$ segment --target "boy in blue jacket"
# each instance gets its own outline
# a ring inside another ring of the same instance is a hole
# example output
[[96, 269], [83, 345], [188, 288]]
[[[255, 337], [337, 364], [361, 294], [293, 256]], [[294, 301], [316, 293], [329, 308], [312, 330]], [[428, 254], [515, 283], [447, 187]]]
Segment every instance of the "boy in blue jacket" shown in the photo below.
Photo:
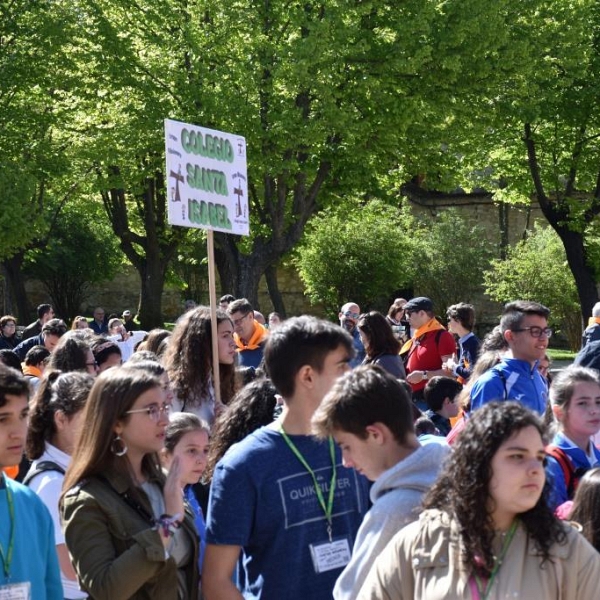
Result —
[[[0, 598], [20, 598], [38, 600], [60, 600], [64, 599], [57, 556], [54, 543], [55, 538], [51, 517], [46, 507], [33, 491], [9, 478], [0, 470], [0, 557], [3, 565], [0, 571]], [[23, 376], [15, 370], [0, 364], [0, 469], [20, 462], [24, 450], [27, 428], [29, 387]]]

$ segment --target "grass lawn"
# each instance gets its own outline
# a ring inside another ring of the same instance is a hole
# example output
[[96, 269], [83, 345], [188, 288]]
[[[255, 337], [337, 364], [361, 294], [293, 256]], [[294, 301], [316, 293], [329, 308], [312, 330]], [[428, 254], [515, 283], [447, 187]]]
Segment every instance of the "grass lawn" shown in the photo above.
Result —
[[561, 349], [554, 349], [548, 348], [547, 351], [548, 354], [553, 361], [573, 361], [577, 353], [567, 350]]

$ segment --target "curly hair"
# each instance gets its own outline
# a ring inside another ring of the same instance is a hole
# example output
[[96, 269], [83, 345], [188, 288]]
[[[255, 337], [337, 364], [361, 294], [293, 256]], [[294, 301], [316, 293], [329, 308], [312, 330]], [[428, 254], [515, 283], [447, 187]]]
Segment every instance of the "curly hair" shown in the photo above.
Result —
[[[436, 508], [450, 513], [457, 522], [464, 550], [462, 558], [465, 565], [474, 566], [481, 576], [489, 577], [494, 564], [494, 554], [492, 546], [494, 527], [492, 517], [489, 511], [489, 487], [492, 476], [491, 462], [501, 444], [526, 427], [534, 426], [544, 438], [543, 426], [538, 416], [516, 402], [490, 402], [475, 412], [468, 422], [440, 476], [425, 498], [424, 508]], [[547, 503], [550, 484], [546, 481], [542, 494], [533, 508], [519, 515], [520, 520], [529, 536], [535, 543], [545, 561], [550, 559], [550, 547], [555, 543], [565, 543], [566, 535], [561, 524], [554, 516]]]
[[[178, 398], [189, 407], [198, 406], [209, 394], [209, 385], [212, 375], [212, 329], [210, 308], [199, 306], [185, 313], [175, 326], [164, 358], [164, 362], [172, 385]], [[220, 379], [221, 399], [226, 405], [235, 393], [235, 365], [220, 364]], [[231, 320], [223, 310], [217, 310], [217, 324]]]
[[270, 423], [274, 420], [274, 411], [277, 403], [275, 387], [268, 378], [255, 379], [238, 392], [225, 410], [217, 419], [213, 428], [207, 466], [204, 476], [205, 480], [210, 481], [217, 463], [231, 446], [257, 429]]

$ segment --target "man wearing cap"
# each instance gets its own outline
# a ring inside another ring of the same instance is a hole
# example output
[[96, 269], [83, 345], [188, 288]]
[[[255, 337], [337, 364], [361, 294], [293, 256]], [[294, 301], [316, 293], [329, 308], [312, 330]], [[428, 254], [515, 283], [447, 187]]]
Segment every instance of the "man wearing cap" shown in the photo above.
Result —
[[425, 297], [417, 297], [410, 300], [404, 307], [405, 315], [409, 322], [411, 328], [414, 332], [412, 338], [405, 343], [400, 353], [404, 360], [407, 374], [406, 380], [411, 386], [413, 394], [413, 401], [422, 410], [427, 410], [424, 398], [424, 389], [428, 380], [432, 377], [446, 375], [442, 367], [443, 363], [452, 357], [456, 350], [456, 344], [452, 335], [439, 323], [434, 314], [432, 301]]
[[338, 315], [341, 327], [345, 329], [352, 336], [355, 355], [349, 362], [350, 367], [353, 368], [361, 364], [365, 357], [365, 350], [356, 325], [360, 316], [360, 307], [355, 303], [349, 302], [343, 305]]
[[123, 321], [123, 325], [126, 331], [129, 332], [136, 331], [138, 328], [133, 319], [133, 313], [129, 310], [125, 310], [122, 314]]

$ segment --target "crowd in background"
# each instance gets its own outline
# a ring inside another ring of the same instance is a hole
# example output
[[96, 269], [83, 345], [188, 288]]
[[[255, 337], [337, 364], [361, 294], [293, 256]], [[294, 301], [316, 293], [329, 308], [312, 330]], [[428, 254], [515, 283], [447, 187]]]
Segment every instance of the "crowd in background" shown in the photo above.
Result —
[[[600, 374], [595, 369], [575, 364], [550, 377], [548, 308], [531, 301], [507, 303], [497, 327], [480, 342], [474, 332], [475, 307], [461, 302], [448, 307], [444, 322], [437, 318], [430, 298], [396, 299], [385, 314], [361, 311], [353, 301], [340, 307], [339, 325], [308, 316], [285, 319], [273, 312], [265, 319], [246, 299], [222, 296], [213, 326], [210, 307], [189, 305], [172, 330], [139, 331], [130, 311], [108, 317], [97, 307], [91, 320], [77, 316], [69, 329], [48, 304], [38, 306], [38, 318], [17, 337], [15, 317], [0, 318], [0, 463], [4, 471], [0, 493], [1, 593], [29, 593], [31, 598], [208, 598], [428, 598], [595, 598], [600, 566], [599, 514], [600, 452], [594, 443], [600, 428]], [[213, 342], [217, 345], [219, 382], [214, 381]]]

